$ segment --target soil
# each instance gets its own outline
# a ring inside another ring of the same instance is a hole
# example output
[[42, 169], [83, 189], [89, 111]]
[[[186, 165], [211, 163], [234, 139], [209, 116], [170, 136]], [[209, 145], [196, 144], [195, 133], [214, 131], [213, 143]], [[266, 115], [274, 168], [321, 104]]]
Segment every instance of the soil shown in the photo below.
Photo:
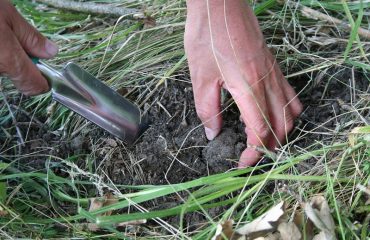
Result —
[[[155, 101], [158, 103], [148, 109], [148, 114], [152, 123], [150, 127], [137, 142], [134, 146], [129, 148], [135, 157], [135, 161], [144, 174], [145, 172], [146, 179], [140, 179], [140, 176], [134, 176], [133, 179], [122, 178], [116, 175], [113, 177], [117, 181], [127, 184], [148, 183], [155, 184], [176, 183], [191, 180], [203, 176], [214, 173], [224, 172], [236, 166], [237, 159], [245, 145], [245, 137], [243, 133], [243, 125], [240, 121], [236, 109], [232, 108], [228, 109], [223, 115], [225, 119], [224, 124], [224, 129], [218, 137], [213, 141], [208, 141], [205, 136], [203, 128], [197, 116], [195, 111], [191, 87], [190, 83], [175, 82], [167, 85], [163, 92], [159, 93], [161, 97]], [[114, 169], [122, 169], [122, 163], [113, 161]]]
[[[179, 183], [215, 173], [225, 172], [235, 167], [241, 152], [245, 147], [246, 138], [243, 124], [239, 119], [238, 108], [234, 105], [223, 112], [223, 131], [212, 141], [208, 141], [195, 111], [191, 86], [191, 82], [173, 81], [166, 84], [152, 99], [153, 105], [145, 107], [151, 120], [151, 126], [133, 146], [126, 146], [102, 130], [83, 131], [75, 137], [63, 140], [45, 126], [36, 123], [20, 125], [21, 132], [27, 133], [29, 141], [21, 151], [30, 156], [20, 161], [34, 169], [45, 169], [45, 160], [51, 155], [64, 158], [86, 154], [91, 154], [95, 159], [95, 169], [102, 169], [115, 183], [131, 185]], [[331, 76], [330, 80], [317, 76], [315, 81], [306, 87], [300, 97], [305, 109], [301, 116], [297, 121], [296, 128], [291, 135], [292, 140], [304, 131], [314, 130], [315, 133], [331, 130], [335, 133], [350, 120], [358, 119], [356, 112], [339, 117], [342, 113], [346, 113], [354, 100], [350, 93], [351, 79], [354, 78], [356, 83], [356, 99], [361, 98], [361, 93], [369, 93], [369, 80], [359, 72], [344, 71], [338, 72], [332, 68], [332, 73], [328, 72], [327, 76]], [[317, 140], [325, 140], [326, 134], [311, 134], [294, 143], [299, 147], [305, 147]], [[290, 79], [292, 84], [298, 92], [307, 84], [307, 80], [303, 78]], [[29, 122], [29, 116], [18, 112], [17, 119], [18, 123]], [[76, 162], [82, 169], [86, 168], [84, 157]], [[369, 112], [362, 112], [362, 117], [369, 120]], [[335, 136], [331, 135], [328, 139], [335, 142]], [[225, 102], [231, 97], [225, 94]], [[9, 156], [14, 149], [7, 152]]]
[[[134, 147], [128, 149], [136, 157], [135, 162], [143, 172], [142, 176], [135, 175], [126, 177], [118, 174], [111, 175], [115, 181], [125, 184], [161, 184], [182, 182], [215, 173], [225, 172], [236, 166], [240, 154], [245, 147], [246, 137], [244, 133], [244, 125], [239, 119], [239, 113], [235, 104], [223, 112], [223, 131], [212, 141], [208, 141], [205, 136], [204, 131], [196, 115], [190, 83], [174, 82], [168, 84], [163, 93], [159, 93], [158, 104], [154, 104], [148, 111], [152, 124], [149, 130], [138, 141]], [[292, 133], [290, 138], [293, 139], [304, 131], [314, 130], [316, 132], [332, 130], [337, 133], [348, 121], [358, 118], [357, 113], [341, 115], [348, 112], [351, 100], [351, 79], [354, 78], [356, 82], [356, 90], [357, 98], [361, 97], [361, 93], [369, 93], [369, 81], [357, 71], [352, 75], [351, 71], [337, 73], [334, 68], [327, 76], [332, 76], [329, 82], [324, 78], [316, 77], [316, 82], [308, 84], [300, 98], [306, 108], [296, 123], [296, 128]], [[299, 147], [306, 147], [316, 141], [325, 141], [325, 137], [330, 141], [335, 141], [337, 136], [333, 133], [330, 137], [323, 134], [311, 134], [294, 143]], [[298, 93], [307, 85], [307, 80], [302, 77], [290, 80]], [[125, 166], [121, 162], [112, 160], [113, 169], [121, 169]], [[369, 112], [363, 112], [363, 116], [369, 120]], [[127, 157], [124, 161], [130, 161]]]
[[[191, 86], [190, 82], [170, 82], [150, 100], [155, 103], [150, 107], [146, 106], [152, 125], [133, 146], [127, 146], [97, 127], [89, 127], [81, 132], [74, 138], [61, 140], [59, 135], [51, 131], [44, 125], [33, 122], [30, 128], [28, 115], [18, 112], [17, 117], [18, 123], [29, 123], [19, 125], [22, 132], [28, 132], [28, 142], [21, 150], [25, 157], [18, 160], [22, 167], [27, 167], [30, 171], [52, 169], [54, 173], [60, 176], [68, 177], [69, 173], [64, 171], [60, 164], [58, 158], [63, 159], [69, 158], [73, 161], [82, 169], [87, 168], [101, 176], [107, 176], [116, 184], [136, 185], [147, 184], [162, 184], [183, 182], [216, 173], [225, 172], [236, 166], [240, 153], [245, 147], [246, 137], [244, 133], [244, 125], [239, 119], [239, 112], [235, 105], [223, 111], [223, 131], [212, 141], [208, 141], [195, 111]], [[305, 88], [300, 97], [305, 109], [296, 124], [289, 139], [293, 140], [303, 132], [312, 130], [313, 132], [295, 142], [290, 151], [300, 147], [305, 148], [316, 141], [327, 141], [332, 142], [341, 137], [338, 133], [346, 128], [345, 124], [351, 121], [357, 125], [359, 117], [356, 112], [340, 115], [348, 112], [350, 103], [358, 100], [364, 96], [360, 93], [369, 93], [369, 80], [360, 73], [343, 72], [337, 73], [334, 68], [327, 76], [332, 76], [330, 81], [324, 79], [307, 85], [307, 80], [303, 78], [290, 79], [297, 92]], [[169, 196], [143, 204], [149, 209], [162, 209], [180, 204], [176, 197]], [[195, 227], [208, 219], [202, 214], [195, 212], [185, 215], [184, 224]], [[314, 160], [303, 163], [297, 168], [305, 171], [315, 164]], [[216, 208], [207, 212], [212, 217], [218, 216], [226, 209]], [[351, 90], [350, 83], [353, 77], [356, 83], [356, 99], [350, 94]], [[175, 226], [179, 223], [179, 216], [165, 218], [171, 224]], [[364, 111], [360, 113], [365, 120], [369, 121], [369, 111]], [[96, 161], [91, 165], [86, 163], [86, 154]], [[15, 148], [11, 148], [4, 154], [8, 160]], [[319, 132], [332, 132], [330, 137]], [[266, 191], [273, 191], [274, 187], [267, 187]], [[50, 155], [58, 157], [48, 161]], [[366, 99], [362, 104], [367, 104], [370, 99]], [[231, 97], [226, 95], [225, 102]], [[0, 142], [7, 138], [0, 137]], [[15, 133], [13, 141], [17, 141]], [[263, 163], [270, 160], [266, 159]]]

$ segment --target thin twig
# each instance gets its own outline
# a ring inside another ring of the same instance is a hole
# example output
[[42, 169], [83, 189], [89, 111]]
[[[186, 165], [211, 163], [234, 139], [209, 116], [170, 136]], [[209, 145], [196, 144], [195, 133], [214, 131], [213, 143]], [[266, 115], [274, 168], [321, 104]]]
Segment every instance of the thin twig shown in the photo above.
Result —
[[[298, 8], [305, 17], [317, 20], [321, 20], [335, 25], [340, 28], [342, 28], [346, 30], [351, 30], [352, 28], [351, 24], [347, 22], [331, 16], [324, 14], [319, 11], [313, 9], [291, 1], [287, 2], [294, 7]], [[358, 31], [358, 35], [363, 38], [366, 39], [370, 39], [370, 31], [359, 26]]]
[[80, 2], [68, 0], [37, 0], [37, 1], [53, 7], [58, 8], [75, 11], [96, 14], [102, 14], [116, 16], [131, 16], [135, 18], [143, 18], [144, 14], [140, 10], [131, 8], [119, 7], [113, 4], [104, 4], [89, 2]]

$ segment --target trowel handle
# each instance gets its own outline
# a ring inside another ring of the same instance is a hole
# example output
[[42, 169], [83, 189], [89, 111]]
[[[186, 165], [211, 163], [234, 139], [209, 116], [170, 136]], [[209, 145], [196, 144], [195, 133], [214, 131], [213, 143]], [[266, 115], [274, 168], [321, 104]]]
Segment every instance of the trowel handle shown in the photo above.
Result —
[[39, 64], [40, 62], [39, 63], [39, 58], [35, 57], [30, 57], [33, 63], [35, 64]]

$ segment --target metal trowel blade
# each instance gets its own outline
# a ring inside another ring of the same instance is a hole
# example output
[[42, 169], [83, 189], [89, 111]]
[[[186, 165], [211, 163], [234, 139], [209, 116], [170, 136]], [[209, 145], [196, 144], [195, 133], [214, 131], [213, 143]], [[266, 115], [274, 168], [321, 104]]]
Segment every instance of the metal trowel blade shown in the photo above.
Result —
[[89, 73], [73, 63], [68, 63], [63, 70], [58, 71], [43, 63], [38, 63], [37, 66], [43, 74], [49, 81], [51, 86], [52, 96], [58, 102], [104, 129], [115, 136], [130, 144], [136, 141], [139, 136], [148, 128], [148, 118], [142, 116], [139, 108]]

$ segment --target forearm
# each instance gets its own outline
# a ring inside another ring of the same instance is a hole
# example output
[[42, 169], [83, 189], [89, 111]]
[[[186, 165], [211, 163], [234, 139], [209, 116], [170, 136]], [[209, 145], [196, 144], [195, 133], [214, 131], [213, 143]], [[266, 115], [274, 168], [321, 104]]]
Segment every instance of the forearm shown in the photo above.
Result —
[[212, 22], [217, 19], [225, 21], [225, 17], [231, 21], [243, 15], [243, 20], [248, 20], [251, 26], [258, 27], [258, 22], [252, 10], [245, 0], [231, 0], [233, 1], [227, 0], [187, 0], [187, 16], [190, 17], [203, 18], [207, 18], [210, 14]]
[[[222, 35], [227, 35], [230, 41], [234, 42], [233, 46], [236, 51], [241, 47], [245, 47], [245, 42], [249, 47], [249, 49], [254, 49], [254, 52], [249, 52], [251, 57], [257, 55], [265, 46], [263, 35], [260, 29], [257, 19], [249, 5], [243, 0], [187, 0], [187, 31], [191, 32], [191, 35], [200, 41], [205, 38], [211, 37], [217, 41], [220, 37]], [[217, 42], [213, 43], [217, 46]]]

